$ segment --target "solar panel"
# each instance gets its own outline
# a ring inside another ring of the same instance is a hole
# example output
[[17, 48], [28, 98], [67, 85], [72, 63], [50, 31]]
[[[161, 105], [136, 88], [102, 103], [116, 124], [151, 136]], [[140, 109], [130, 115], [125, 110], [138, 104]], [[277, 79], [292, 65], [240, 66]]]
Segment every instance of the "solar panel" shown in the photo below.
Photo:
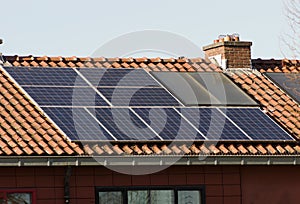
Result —
[[179, 104], [175, 98], [165, 90], [162, 88], [98, 88], [99, 92], [101, 92], [113, 105], [118, 106], [178, 106]]
[[195, 128], [194, 128], [172, 108], [134, 108], [133, 110], [156, 132], [165, 140], [205, 140], [205, 138], [200, 135]]
[[210, 93], [219, 100], [220, 104], [225, 105], [246, 105], [250, 106], [257, 105], [257, 103], [248, 95], [228, 78], [222, 73], [213, 72], [211, 73], [204, 72], [202, 73], [190, 73], [191, 76], [199, 83]]
[[90, 69], [84, 68], [80, 68], [82, 69], [78, 69], [83, 76], [94, 86], [114, 86], [112, 87], [121, 86], [125, 86], [146, 87], [158, 87], [160, 86], [145, 70], [141, 69], [114, 69], [96, 68]]
[[34, 85], [49, 86], [88, 86], [88, 84], [79, 76], [77, 74], [72, 68], [32, 68], [24, 67], [20, 68], [12, 67], [5, 67], [5, 70], [22, 86], [30, 86]]
[[202, 104], [219, 104], [219, 101], [212, 95], [203, 87], [198, 85], [200, 84], [198, 82], [191, 77], [189, 73], [180, 73], [176, 72], [172, 73], [164, 72], [151, 72], [151, 74], [155, 77], [166, 87], [167, 87], [170, 92], [186, 105], [189, 106]]
[[183, 73], [175, 72], [151, 72], [152, 75], [157, 79], [175, 96], [187, 106], [210, 105], [240, 105], [238, 106], [244, 105], [253, 106], [258, 104], [246, 94], [222, 73], [199, 73], [181, 72]]
[[149, 128], [128, 108], [94, 108], [96, 109], [89, 108], [88, 110], [96, 116], [97, 120], [105, 126], [108, 130], [115, 137], [119, 140], [131, 140], [129, 141], [136, 140], [144, 141], [151, 140], [160, 140], [160, 138]]
[[295, 140], [291, 137], [281, 128], [272, 120], [258, 108], [231, 108], [223, 109], [223, 108], [219, 110], [221, 110], [235, 123], [241, 128], [254, 140]]
[[300, 103], [300, 73], [266, 73], [266, 76], [270, 78], [273, 81], [281, 88], [284, 90], [293, 98], [299, 103]]
[[41, 106], [109, 106], [92, 88], [85, 87], [87, 88], [69, 87], [23, 87], [26, 92]]
[[97, 122], [84, 108], [73, 108], [51, 107], [43, 107], [44, 112], [54, 121], [57, 125], [71, 140], [78, 141], [78, 140], [83, 141], [105, 141], [109, 140], [113, 141], [114, 140]]
[[223, 115], [218, 109], [214, 108], [181, 108], [181, 113], [196, 127], [206, 136], [208, 140], [249, 140], [249, 138]]

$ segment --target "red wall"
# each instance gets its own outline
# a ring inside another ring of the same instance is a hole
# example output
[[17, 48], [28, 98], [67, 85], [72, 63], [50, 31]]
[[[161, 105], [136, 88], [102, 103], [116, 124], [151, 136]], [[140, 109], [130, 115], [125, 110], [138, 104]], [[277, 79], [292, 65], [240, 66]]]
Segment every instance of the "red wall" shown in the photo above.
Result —
[[248, 166], [242, 168], [241, 172], [242, 184], [243, 204], [271, 203], [274, 204], [289, 204], [300, 203], [300, 166]]
[[[206, 204], [229, 204], [241, 203], [245, 204], [260, 203], [297, 203], [300, 192], [300, 167], [296, 166], [192, 166], [174, 166], [162, 171], [154, 174], [141, 176], [133, 176], [120, 174], [107, 169], [104, 167], [72, 167], [72, 174], [70, 182], [71, 199], [71, 203], [95, 203], [94, 195], [95, 197], [94, 186], [136, 186], [140, 185], [144, 186], [153, 185], [205, 185], [206, 189]], [[37, 203], [45, 204], [60, 203], [64, 203], [64, 183], [65, 167], [0, 167], [0, 188], [32, 188], [36, 189]]]

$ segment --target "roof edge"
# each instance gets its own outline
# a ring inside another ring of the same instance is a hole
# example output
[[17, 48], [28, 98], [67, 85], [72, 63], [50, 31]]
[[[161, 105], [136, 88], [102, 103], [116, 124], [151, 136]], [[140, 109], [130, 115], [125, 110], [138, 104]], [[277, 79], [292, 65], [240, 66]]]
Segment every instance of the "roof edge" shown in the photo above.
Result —
[[[239, 165], [243, 166], [252, 165], [300, 165], [300, 155], [295, 155], [291, 156], [286, 155], [282, 156], [224, 156], [206, 156], [203, 160], [202, 157], [196, 156], [186, 156], [182, 157], [174, 156], [170, 157], [146, 156], [140, 156], [124, 157], [120, 156], [110, 157], [64, 157], [41, 157], [37, 158], [31, 157], [1, 157], [0, 167], [40, 167], [44, 166], [46, 167], [53, 166], [51, 167], [60, 166], [153, 166], [186, 165], [188, 166], [193, 165]], [[174, 159], [176, 161], [174, 164]]]

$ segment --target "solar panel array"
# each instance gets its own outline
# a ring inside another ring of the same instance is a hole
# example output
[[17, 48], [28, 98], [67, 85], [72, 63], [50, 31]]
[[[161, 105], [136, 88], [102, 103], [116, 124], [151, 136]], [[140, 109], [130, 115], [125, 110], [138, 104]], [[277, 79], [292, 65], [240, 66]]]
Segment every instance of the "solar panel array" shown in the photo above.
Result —
[[39, 105], [44, 106], [93, 106], [107, 106], [111, 105], [116, 106], [174, 106], [180, 104], [177, 100], [156, 82], [148, 73], [141, 69], [93, 69], [83, 68], [79, 69], [67, 68], [26, 68], [6, 67], [5, 69]]
[[13, 78], [71, 140], [76, 141], [175, 141], [213, 140], [242, 141], [257, 140], [261, 141], [270, 140], [295, 140], [258, 108], [222, 108], [186, 107], [177, 99], [173, 96], [148, 73], [142, 69], [115, 69], [95, 68], [91, 69], [85, 68], [29, 68], [5, 67], [5, 69]]

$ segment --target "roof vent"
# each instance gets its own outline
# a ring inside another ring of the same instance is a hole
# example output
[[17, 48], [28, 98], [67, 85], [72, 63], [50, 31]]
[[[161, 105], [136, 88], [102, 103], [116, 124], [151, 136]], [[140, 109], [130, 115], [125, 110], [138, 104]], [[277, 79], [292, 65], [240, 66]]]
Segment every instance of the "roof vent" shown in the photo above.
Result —
[[0, 44], [4, 43], [3, 42], [2, 38], [1, 40], [0, 38]]

